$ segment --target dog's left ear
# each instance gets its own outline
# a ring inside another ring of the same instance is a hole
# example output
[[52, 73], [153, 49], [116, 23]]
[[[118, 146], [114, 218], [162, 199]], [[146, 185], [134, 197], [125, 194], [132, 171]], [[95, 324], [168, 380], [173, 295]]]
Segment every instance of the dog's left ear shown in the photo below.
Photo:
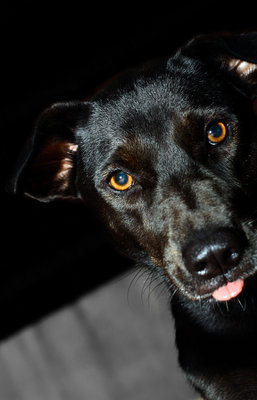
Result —
[[195, 58], [220, 69], [226, 74], [230, 80], [232, 79], [236, 85], [239, 85], [242, 91], [251, 98], [257, 97], [257, 32], [250, 32], [252, 33], [247, 33], [232, 35], [202, 35], [195, 38], [189, 42], [181, 50], [182, 54]]

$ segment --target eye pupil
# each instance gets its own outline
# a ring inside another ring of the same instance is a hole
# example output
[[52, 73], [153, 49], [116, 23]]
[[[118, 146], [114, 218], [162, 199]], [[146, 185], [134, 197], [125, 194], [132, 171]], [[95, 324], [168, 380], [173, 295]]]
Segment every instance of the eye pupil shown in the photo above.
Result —
[[215, 138], [217, 138], [221, 135], [222, 131], [221, 127], [219, 126], [221, 125], [216, 124], [214, 125], [212, 125], [209, 129], [209, 131], [208, 131], [211, 136]]
[[209, 142], [212, 144], [217, 144], [221, 142], [225, 139], [226, 135], [226, 126], [221, 122], [216, 123], [212, 124], [208, 127], [207, 131]]
[[128, 180], [128, 176], [125, 172], [121, 171], [117, 171], [114, 175], [114, 179], [116, 184], [120, 186], [123, 186], [127, 184]]

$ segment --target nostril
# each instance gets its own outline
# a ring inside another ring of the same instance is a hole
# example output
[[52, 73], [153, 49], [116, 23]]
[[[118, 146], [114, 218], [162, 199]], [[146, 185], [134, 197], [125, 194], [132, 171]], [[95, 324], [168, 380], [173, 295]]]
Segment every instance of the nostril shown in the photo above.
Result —
[[204, 262], [199, 262], [195, 264], [195, 271], [201, 275], [202, 274], [204, 274], [204, 272], [206, 269], [208, 265], [208, 263], [203, 261]]
[[208, 262], [203, 261], [201, 262], [197, 262], [194, 267], [194, 269], [197, 275], [201, 276], [205, 276], [209, 274], [209, 266]]
[[238, 250], [236, 250], [232, 248], [227, 248], [229, 249], [225, 249], [223, 255], [223, 260], [222, 260], [224, 264], [233, 266], [233, 265], [237, 264], [240, 258], [240, 254], [239, 254]]
[[233, 230], [227, 229], [222, 229], [209, 232], [197, 232], [194, 237], [184, 248], [183, 252], [182, 252], [185, 264], [188, 271], [197, 276], [207, 279], [229, 271], [239, 263], [244, 249], [246, 240]]
[[211, 247], [207, 246], [206, 246], [204, 251], [205, 255], [202, 259], [201, 256], [202, 251], [201, 253], [200, 251], [200, 256], [195, 259], [194, 258], [190, 259], [189, 257], [189, 263], [187, 263], [188, 268], [189, 266], [189, 271], [196, 275], [200, 277], [206, 278], [211, 278], [212, 276], [220, 274], [220, 266], [216, 256]]

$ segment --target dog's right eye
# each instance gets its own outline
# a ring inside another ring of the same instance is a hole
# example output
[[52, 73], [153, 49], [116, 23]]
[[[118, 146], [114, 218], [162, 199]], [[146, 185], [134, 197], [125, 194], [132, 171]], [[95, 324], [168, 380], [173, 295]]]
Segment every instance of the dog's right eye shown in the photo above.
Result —
[[220, 122], [216, 122], [209, 125], [207, 129], [207, 132], [209, 143], [213, 145], [216, 145], [222, 142], [225, 138], [227, 133], [227, 129], [224, 123], [219, 121]]
[[112, 188], [119, 191], [123, 191], [128, 189], [132, 186], [133, 182], [133, 180], [132, 176], [125, 172], [121, 170], [118, 170], [113, 173], [110, 179], [109, 183]]

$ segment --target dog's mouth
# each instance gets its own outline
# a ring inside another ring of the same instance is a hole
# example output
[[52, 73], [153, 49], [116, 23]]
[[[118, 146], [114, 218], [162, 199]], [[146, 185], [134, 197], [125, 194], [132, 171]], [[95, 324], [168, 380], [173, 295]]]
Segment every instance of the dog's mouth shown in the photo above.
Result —
[[198, 283], [193, 291], [196, 294], [190, 296], [193, 300], [200, 299], [210, 299], [221, 302], [229, 301], [234, 298], [238, 296], [243, 292], [245, 285], [245, 281], [252, 277], [256, 273], [254, 266], [253, 264], [251, 267], [248, 264], [247, 268], [240, 265], [228, 274], [222, 274], [215, 277], [205, 282]]

